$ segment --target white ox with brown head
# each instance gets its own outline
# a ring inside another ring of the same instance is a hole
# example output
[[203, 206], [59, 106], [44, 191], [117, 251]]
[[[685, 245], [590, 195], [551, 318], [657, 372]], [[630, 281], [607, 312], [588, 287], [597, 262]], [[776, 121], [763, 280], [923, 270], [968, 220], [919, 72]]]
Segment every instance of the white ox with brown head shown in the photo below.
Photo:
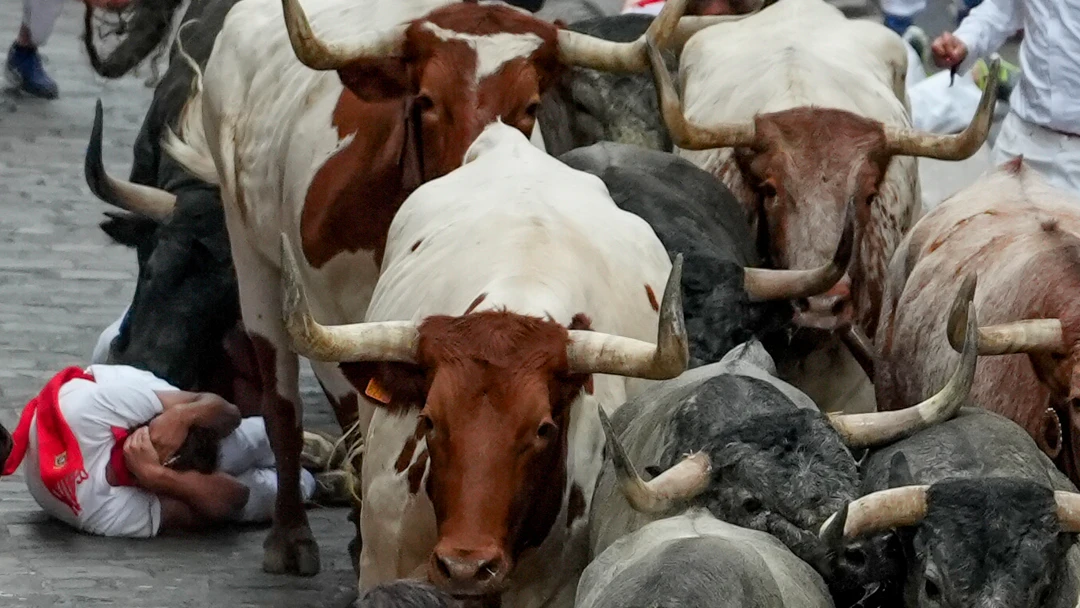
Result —
[[967, 279], [964, 288], [974, 292], [974, 302], [980, 324], [979, 361], [971, 397], [974, 404], [1009, 418], [1027, 430], [1039, 446], [1075, 483], [1080, 481], [1080, 326], [1080, 198], [1051, 186], [1036, 171], [1017, 159], [1004, 164], [951, 197], [920, 220], [899, 247], [890, 267], [877, 344], [880, 355], [876, 385], [879, 408], [900, 409], [904, 400], [928, 393], [958, 356], [942, 337], [948, 324], [950, 339], [956, 343], [955, 328], [965, 320], [961, 310], [950, 313], [946, 295]]
[[[527, 136], [535, 135], [535, 115], [540, 97], [567, 64], [614, 70], [646, 70], [644, 42], [617, 44], [570, 32], [499, 2], [456, 2], [449, 0], [303, 0], [245, 0], [231, 9], [181, 120], [182, 141], [171, 135], [165, 149], [201, 179], [220, 186], [237, 277], [243, 321], [254, 344], [262, 383], [264, 411], [278, 465], [279, 488], [273, 528], [265, 545], [264, 570], [312, 575], [319, 570], [319, 557], [298, 492], [301, 442], [298, 361], [282, 322], [280, 244], [283, 232], [295, 245], [302, 281], [317, 319], [334, 324], [363, 320], [385, 252], [388, 228], [399, 206], [419, 185], [453, 171], [484, 127], [499, 119]], [[314, 367], [344, 429], [355, 423], [363, 435], [374, 410], [358, 397], [366, 383], [336, 364], [316, 363]], [[723, 17], [689, 18], [672, 26], [683, 35]]]
[[572, 605], [576, 583], [587, 559], [587, 516], [603, 458], [604, 439], [596, 407], [612, 411], [647, 384], [627, 378], [666, 379], [682, 373], [689, 357], [680, 297], [681, 256], [672, 264], [665, 249], [644, 219], [618, 208], [600, 179], [568, 167], [534, 147], [514, 128], [494, 123], [475, 141], [461, 168], [416, 190], [404, 203], [390, 227], [382, 272], [364, 323], [332, 327], [320, 325], [309, 314], [293, 249], [286, 249], [288, 327], [299, 352], [316, 360], [350, 362], [350, 377], [363, 380], [375, 412], [366, 440], [362, 476], [362, 548], [359, 582], [364, 589], [395, 578], [424, 575], [456, 596], [496, 599], [513, 608]]
[[[905, 90], [907, 55], [902, 39], [879, 23], [849, 19], [823, 0], [783, 0], [737, 23], [715, 25], [696, 34], [685, 44], [680, 61], [678, 92], [662, 68], [658, 54], [654, 62], [662, 111], [679, 154], [720, 178], [741, 202], [758, 235], [761, 251], [776, 268], [801, 269], [820, 266], [831, 258], [844, 226], [845, 208], [850, 201], [858, 207], [859, 243], [846, 276], [829, 292], [795, 301], [795, 322], [811, 335], [810, 346], [819, 353], [842, 353], [837, 341], [825, 338], [852, 324], [872, 339], [875, 333], [886, 267], [894, 249], [917, 218], [920, 206], [916, 156], [958, 160], [973, 154], [986, 137], [993, 111], [995, 83], [991, 83], [971, 126], [961, 134], [944, 136], [920, 133], [912, 130]], [[873, 399], [867, 380], [845, 353], [844, 360], [827, 363], [826, 368], [843, 365], [862, 379], [843, 386], [835, 369], [808, 369], [817, 364], [808, 359], [781, 373], [826, 409], [840, 409], [858, 391]], [[650, 36], [656, 47], [665, 47], [665, 33]]]

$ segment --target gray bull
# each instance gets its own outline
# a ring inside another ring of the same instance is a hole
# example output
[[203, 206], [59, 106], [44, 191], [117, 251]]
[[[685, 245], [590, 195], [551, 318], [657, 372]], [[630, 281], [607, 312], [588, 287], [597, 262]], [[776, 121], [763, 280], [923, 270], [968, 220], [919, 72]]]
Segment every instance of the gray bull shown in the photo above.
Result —
[[719, 180], [687, 161], [672, 154], [619, 143], [604, 142], [563, 154], [558, 159], [571, 167], [597, 176], [604, 182], [617, 206], [647, 220], [673, 260], [677, 253], [684, 254], [683, 291], [685, 320], [690, 341], [691, 368], [717, 361], [737, 345], [757, 337], [778, 353], [786, 345], [792, 313], [790, 299], [824, 292], [833, 286], [843, 273], [855, 247], [853, 213], [849, 218], [849, 227], [831, 263], [813, 271], [780, 272], [757, 268], [761, 263], [749, 225], [737, 200]]
[[[550, 154], [557, 156], [571, 150], [604, 141], [619, 142], [656, 150], [671, 151], [672, 143], [659, 112], [654, 81], [649, 73], [610, 73], [582, 67], [570, 67], [561, 75], [556, 86], [543, 95], [537, 117], [542, 125], [545, 147]], [[642, 36], [653, 21], [652, 15], [628, 14], [589, 19], [573, 23], [567, 29], [618, 42], [632, 42]], [[668, 69], [675, 70], [675, 62], [669, 62]]]
[[577, 589], [575, 608], [674, 608], [689, 607], [732, 608], [784, 608], [791, 605], [806, 608], [833, 608], [827, 587], [819, 575], [770, 534], [735, 526], [717, 519], [705, 510], [695, 509], [677, 516], [653, 522], [616, 541], [585, 569]]
[[886, 585], [898, 600], [903, 589], [903, 606], [925, 608], [944, 606], [1011, 608], [1072, 608], [1077, 605], [1077, 584], [1080, 573], [1080, 553], [1074, 545], [1076, 531], [1080, 530], [1080, 498], [1071, 482], [1059, 472], [1026, 432], [1008, 419], [982, 409], [966, 408], [954, 419], [872, 453], [865, 466], [864, 497], [847, 506], [822, 529], [827, 542], [842, 549], [841, 535], [856, 538], [894, 529], [906, 561], [901, 563], [899, 580]]
[[[857, 463], [850, 449], [886, 444], [952, 417], [967, 395], [977, 359], [972, 321], [963, 361], [941, 393], [914, 407], [886, 414], [824, 415], [806, 395], [775, 377], [775, 364], [758, 341], [739, 346], [717, 363], [692, 370], [675, 379], [658, 384], [619, 408], [610, 422], [601, 411], [613, 462], [605, 465], [594, 496], [590, 537], [592, 555], [598, 555], [618, 539], [659, 517], [670, 516], [684, 505], [706, 508], [715, 516], [733, 524], [770, 533], [822, 574], [840, 606], [858, 601], [894, 561], [887, 555], [887, 545], [871, 537], [844, 554], [833, 554], [815, 534], [827, 517], [858, 495], [860, 481]], [[643, 465], [655, 477], [646, 483], [634, 467]]]

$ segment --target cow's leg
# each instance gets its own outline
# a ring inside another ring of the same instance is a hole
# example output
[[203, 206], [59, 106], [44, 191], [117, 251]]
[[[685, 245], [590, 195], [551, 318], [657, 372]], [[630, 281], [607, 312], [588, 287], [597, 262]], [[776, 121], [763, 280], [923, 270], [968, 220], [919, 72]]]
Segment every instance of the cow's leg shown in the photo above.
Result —
[[306, 576], [317, 574], [320, 569], [318, 546], [311, 532], [300, 494], [300, 456], [302, 448], [302, 417], [298, 386], [298, 357], [291, 349], [282, 318], [280, 291], [280, 270], [254, 249], [242, 227], [233, 225], [236, 218], [227, 213], [233, 258], [238, 277], [240, 302], [245, 327], [251, 339], [262, 387], [262, 409], [270, 442], [275, 456], [278, 486], [272, 528], [264, 544], [264, 570], [271, 573], [291, 573]]
[[[335, 416], [344, 433], [351, 431], [343, 441], [350, 449], [365, 438], [375, 409], [368, 401], [360, 396], [341, 371], [338, 364], [310, 361], [311, 365], [329, 402], [333, 407]], [[348, 549], [355, 572], [359, 575], [359, 558], [363, 544], [361, 530], [361, 502], [354, 499], [349, 519], [355, 526], [354, 540], [350, 541]], [[363, 455], [359, 452], [355, 452], [351, 461], [352, 474], [359, 476], [361, 471]], [[360, 487], [358, 482], [355, 487]]]

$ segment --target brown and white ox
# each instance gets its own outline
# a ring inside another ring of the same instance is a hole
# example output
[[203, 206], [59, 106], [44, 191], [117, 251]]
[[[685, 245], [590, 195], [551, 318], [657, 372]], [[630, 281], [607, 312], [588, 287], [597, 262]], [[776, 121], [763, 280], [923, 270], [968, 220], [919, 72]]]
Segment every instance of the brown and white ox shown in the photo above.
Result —
[[286, 321], [297, 351], [314, 360], [351, 362], [351, 378], [362, 380], [375, 411], [367, 436], [361, 477], [363, 549], [360, 560], [360, 590], [394, 579], [425, 575], [451, 593], [515, 608], [572, 607], [577, 580], [588, 561], [587, 520], [605, 443], [596, 408], [612, 411], [649, 384], [638, 379], [670, 379], [685, 370], [689, 356], [680, 296], [681, 254], [672, 265], [662, 244], [644, 219], [617, 207], [600, 178], [570, 168], [536, 148], [516, 129], [496, 122], [479, 135], [460, 168], [417, 189], [404, 203], [391, 224], [380, 276], [364, 322], [337, 326], [320, 325], [314, 318], [323, 315], [305, 295], [305, 274], [295, 263], [303, 249], [285, 245]]
[[965, 280], [964, 289], [973, 291], [979, 324], [979, 355], [1001, 355], [980, 358], [971, 395], [974, 404], [1008, 417], [1027, 430], [1044, 452], [1076, 483], [1080, 480], [1080, 305], [1080, 197], [1050, 186], [1038, 172], [1017, 160], [1004, 163], [924, 216], [900, 245], [890, 267], [877, 342], [879, 357], [876, 382], [879, 409], [900, 409], [906, 400], [933, 392], [934, 383], [944, 378], [958, 355], [940, 337], [948, 326], [950, 341], [956, 343], [956, 328], [966, 320], [962, 310], [949, 311], [949, 295]]
[[[831, 258], [844, 225], [845, 206], [853, 200], [859, 211], [859, 244], [844, 279], [825, 294], [794, 300], [796, 326], [791, 361], [778, 361], [781, 376], [803, 390], [825, 410], [872, 411], [874, 396], [870, 381], [841, 343], [841, 337], [852, 347], [853, 334], [875, 335], [886, 267], [894, 249], [921, 212], [916, 157], [958, 160], [972, 155], [987, 137], [995, 101], [996, 81], [988, 84], [977, 113], [964, 133], [952, 135], [926, 134], [912, 130], [905, 87], [907, 56], [903, 40], [880, 23], [849, 19], [823, 0], [783, 0], [736, 23], [715, 25], [694, 35], [684, 46], [679, 65], [680, 92], [676, 90], [657, 53], [653, 62], [660, 105], [678, 153], [721, 179], [741, 202], [757, 236], [760, 250], [775, 268], [815, 268]], [[665, 48], [666, 29], [648, 34], [655, 47]]]
[[[643, 42], [618, 44], [570, 32], [501, 3], [440, 0], [309, 0], [310, 22], [296, 0], [246, 0], [231, 9], [180, 123], [183, 141], [170, 133], [163, 147], [197, 177], [221, 187], [244, 324], [255, 343], [264, 392], [264, 411], [278, 466], [279, 489], [273, 527], [265, 544], [264, 570], [312, 575], [320, 569], [319, 554], [298, 494], [301, 408], [298, 392], [298, 363], [281, 319], [279, 248], [282, 232], [298, 245], [302, 279], [317, 317], [331, 323], [362, 321], [382, 262], [390, 222], [401, 203], [419, 185], [454, 170], [479, 132], [495, 119], [533, 136], [539, 97], [567, 64], [615, 70], [647, 70]], [[366, 387], [339, 365], [316, 362], [313, 366], [344, 429], [356, 422], [360, 433], [365, 433], [373, 410], [356, 395]], [[689, 17], [675, 27], [684, 34], [727, 17]]]

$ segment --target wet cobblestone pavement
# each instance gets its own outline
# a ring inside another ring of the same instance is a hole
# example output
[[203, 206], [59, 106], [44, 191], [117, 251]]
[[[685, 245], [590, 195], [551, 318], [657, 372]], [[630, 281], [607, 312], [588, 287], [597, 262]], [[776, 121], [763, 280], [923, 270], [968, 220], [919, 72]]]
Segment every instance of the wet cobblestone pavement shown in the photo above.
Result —
[[[95, 100], [100, 96], [105, 108], [105, 162], [110, 171], [126, 177], [130, 169], [132, 145], [153, 92], [143, 84], [149, 69], [113, 82], [92, 73], [80, 41], [83, 6], [68, 2], [48, 46], [43, 48], [47, 70], [61, 87], [58, 101], [35, 100], [11, 90], [5, 80], [0, 83], [0, 422], [12, 430], [24, 405], [53, 373], [70, 364], [87, 364], [100, 331], [119, 316], [132, 297], [137, 269], [134, 252], [112, 243], [97, 226], [108, 207], [90, 194], [83, 177], [83, 157], [92, 122]], [[337, 607], [347, 605], [355, 585], [346, 548], [353, 529], [343, 509], [312, 509], [309, 514], [322, 554], [322, 573], [313, 578], [273, 576], [261, 572], [262, 546], [267, 527], [239, 528], [211, 536], [141, 540], [105, 539], [81, 535], [47, 518], [28, 494], [21, 472], [0, 481], [0, 608], [92, 607], [145, 608]], [[305, 373], [306, 424], [333, 429], [333, 419], [309, 372]], [[4, 57], [21, 19], [22, 2], [0, 2], [0, 40]]]

